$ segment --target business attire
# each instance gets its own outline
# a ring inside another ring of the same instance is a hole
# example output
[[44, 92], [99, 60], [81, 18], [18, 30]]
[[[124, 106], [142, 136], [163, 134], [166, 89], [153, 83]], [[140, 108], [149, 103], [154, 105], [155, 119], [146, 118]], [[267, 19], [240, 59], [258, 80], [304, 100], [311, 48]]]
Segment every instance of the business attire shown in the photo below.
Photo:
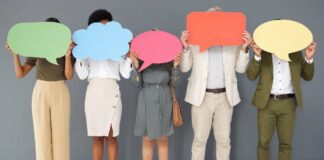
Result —
[[255, 56], [252, 60], [247, 71], [247, 75], [250, 80], [256, 80], [259, 76], [259, 80], [252, 102], [253, 105], [258, 108], [258, 126], [259, 140], [257, 152], [258, 152], [258, 160], [269, 160], [269, 146], [275, 129], [277, 130], [279, 142], [279, 160], [291, 160], [291, 148], [295, 118], [295, 110], [297, 105], [302, 107], [302, 97], [300, 77], [309, 82], [313, 78], [314, 72], [314, 65], [313, 60], [308, 61], [302, 57], [302, 52], [298, 52], [290, 54], [291, 61], [289, 62], [281, 60], [274, 55], [264, 51], [261, 52], [261, 58]]
[[86, 95], [85, 100], [85, 110], [88, 136], [96, 136], [94, 137], [108, 136], [110, 131], [111, 126], [113, 130], [113, 136], [115, 137], [119, 135], [121, 115], [122, 115], [122, 107], [121, 96], [118, 83], [116, 82], [120, 80], [120, 73], [124, 78], [129, 79], [132, 68], [131, 60], [128, 58], [120, 62], [110, 61], [112, 60], [99, 61], [95, 61], [90, 59], [82, 60], [77, 60], [75, 67], [76, 71], [78, 75], [81, 80], [88, 78], [89, 83], [87, 87]]
[[[70, 111], [70, 97], [68, 88], [65, 83], [65, 57], [57, 58], [58, 65], [54, 65], [43, 58], [39, 58], [27, 57], [25, 64], [36, 68], [36, 82], [33, 90], [32, 99], [32, 111], [36, 153], [36, 160], [70, 160], [69, 135]], [[72, 56], [72, 64], [74, 64], [75, 60]]]
[[228, 160], [230, 153], [230, 129], [233, 110], [233, 106], [237, 105], [240, 101], [240, 97], [238, 92], [236, 72], [243, 73], [247, 67], [249, 59], [249, 54], [242, 52], [240, 47], [234, 46], [214, 46], [201, 53], [199, 50], [199, 46], [190, 45], [188, 50], [184, 50], [183, 56], [183, 60], [180, 66], [183, 72], [187, 72], [191, 69], [191, 74], [188, 80], [188, 84], [185, 99], [186, 102], [192, 104], [192, 124], [194, 132], [194, 138], [192, 146], [192, 160], [203, 160], [205, 156], [205, 149], [211, 127], [213, 127], [217, 149], [216, 154], [217, 160]]
[[173, 135], [174, 131], [172, 120], [172, 98], [170, 88], [170, 75], [173, 87], [175, 87], [179, 84], [180, 80], [179, 74], [180, 74], [179, 69], [174, 69], [170, 70], [166, 65], [152, 65], [140, 73], [135, 69], [131, 72], [131, 80], [133, 84], [137, 87], [141, 87], [138, 97], [136, 119], [135, 125], [135, 129], [134, 133], [138, 136], [147, 136], [151, 139], [157, 139], [161, 137]]

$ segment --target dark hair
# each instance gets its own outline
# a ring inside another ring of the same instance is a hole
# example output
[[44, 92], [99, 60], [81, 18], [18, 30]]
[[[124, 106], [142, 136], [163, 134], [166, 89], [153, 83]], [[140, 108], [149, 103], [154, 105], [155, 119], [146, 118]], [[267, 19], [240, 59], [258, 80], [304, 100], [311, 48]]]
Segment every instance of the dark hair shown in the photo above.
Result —
[[96, 10], [89, 16], [88, 25], [91, 25], [92, 23], [99, 22], [103, 20], [105, 20], [112, 21], [113, 19], [113, 18], [110, 12], [104, 9], [98, 9], [100, 10]]
[[51, 18], [48, 18], [44, 21], [47, 22], [51, 22], [60, 23], [60, 22], [57, 18], [53, 17], [49, 17]]

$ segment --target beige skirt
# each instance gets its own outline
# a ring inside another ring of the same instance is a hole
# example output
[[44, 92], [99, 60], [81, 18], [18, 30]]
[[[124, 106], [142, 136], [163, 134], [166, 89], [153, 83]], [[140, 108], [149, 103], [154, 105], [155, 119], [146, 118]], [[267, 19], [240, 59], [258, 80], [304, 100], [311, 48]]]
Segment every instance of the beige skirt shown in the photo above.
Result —
[[115, 137], [119, 135], [120, 122], [122, 113], [122, 106], [120, 93], [119, 86], [115, 79], [103, 78], [91, 78], [89, 82], [87, 89], [85, 101], [85, 111], [87, 126], [88, 136], [109, 136], [110, 126], [113, 130], [113, 136]]

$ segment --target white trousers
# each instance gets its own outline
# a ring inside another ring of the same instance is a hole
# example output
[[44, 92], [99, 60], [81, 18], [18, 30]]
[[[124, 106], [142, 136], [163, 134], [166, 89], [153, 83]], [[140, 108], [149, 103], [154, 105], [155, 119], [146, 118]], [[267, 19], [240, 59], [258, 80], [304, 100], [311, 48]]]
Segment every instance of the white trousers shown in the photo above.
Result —
[[231, 147], [230, 142], [230, 132], [233, 108], [229, 103], [225, 92], [223, 93], [212, 93], [206, 92], [203, 102], [201, 106], [192, 106], [192, 124], [194, 133], [194, 137], [192, 147], [192, 160], [205, 160], [205, 154], [206, 146], [210, 131], [213, 126], [214, 135], [216, 142], [216, 156], [217, 160], [229, 160]]

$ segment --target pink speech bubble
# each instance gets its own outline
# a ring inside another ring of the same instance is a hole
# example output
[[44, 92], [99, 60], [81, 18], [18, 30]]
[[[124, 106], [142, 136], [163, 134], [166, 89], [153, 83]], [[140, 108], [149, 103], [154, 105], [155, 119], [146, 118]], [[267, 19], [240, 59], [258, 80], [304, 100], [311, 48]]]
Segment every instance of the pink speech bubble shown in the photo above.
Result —
[[180, 40], [175, 36], [174, 35], [167, 32], [161, 31], [148, 31], [143, 33], [142, 33], [135, 37], [132, 41], [131, 46], [131, 50], [137, 52], [137, 57], [143, 61], [144, 61], [139, 71], [143, 70], [152, 64], [160, 64], [169, 62], [175, 59], [176, 55], [180, 54], [182, 49], [182, 45]]

